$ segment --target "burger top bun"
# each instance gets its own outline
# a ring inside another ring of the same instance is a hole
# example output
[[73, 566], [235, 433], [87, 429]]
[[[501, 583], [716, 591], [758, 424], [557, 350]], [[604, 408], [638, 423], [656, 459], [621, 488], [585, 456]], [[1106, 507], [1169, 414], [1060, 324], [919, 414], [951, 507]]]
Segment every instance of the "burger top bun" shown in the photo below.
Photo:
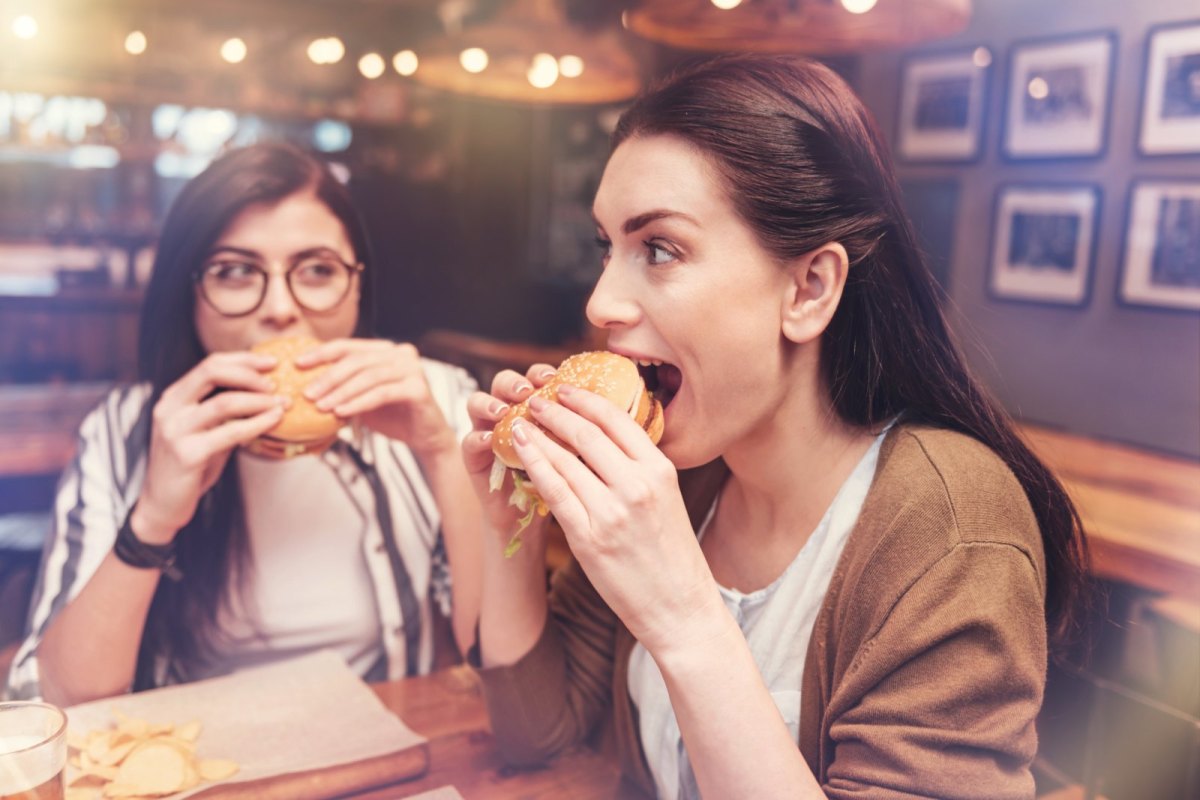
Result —
[[[528, 408], [529, 399], [536, 395], [557, 403], [557, 388], [563, 384], [570, 384], [603, 396], [628, 413], [650, 434], [652, 441], [657, 444], [663, 433], [663, 416], [661, 404], [647, 390], [635, 363], [627, 357], [604, 351], [593, 351], [574, 355], [566, 359], [547, 383], [511, 409], [495, 427], [493, 433], [493, 452], [504, 466], [513, 469], [522, 469], [522, 463], [517, 456], [512, 435], [512, 423], [520, 418], [534, 423]], [[573, 451], [571, 447], [548, 433], [551, 438]]]
[[322, 411], [303, 395], [304, 388], [326, 370], [327, 364], [302, 371], [294, 365], [294, 358], [318, 346], [320, 341], [311, 337], [298, 336], [265, 341], [252, 348], [252, 352], [277, 358], [277, 364], [267, 375], [274, 385], [276, 394], [290, 398], [291, 402], [279, 423], [265, 434], [249, 444], [246, 449], [255, 454], [274, 458], [285, 458], [306, 453], [318, 453], [325, 450], [336, 438], [343, 421], [331, 412]]

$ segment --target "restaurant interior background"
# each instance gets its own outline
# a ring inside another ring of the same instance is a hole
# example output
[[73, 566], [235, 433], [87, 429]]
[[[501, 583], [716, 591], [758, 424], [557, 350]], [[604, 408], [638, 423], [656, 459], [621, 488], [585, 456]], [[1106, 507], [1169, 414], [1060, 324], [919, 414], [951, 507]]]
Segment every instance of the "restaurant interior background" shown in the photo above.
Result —
[[[617, 114], [639, 86], [689, 60], [737, 49], [807, 52], [828, 62], [858, 90], [892, 142], [905, 195], [970, 362], [1059, 470], [1092, 526], [1109, 609], [1086, 668], [1053, 672], [1042, 725], [1041, 787], [1088, 786], [1112, 798], [1184, 797], [1200, 787], [1200, 239], [1200, 7], [1192, 0], [710, 0], [209, 0], [0, 0], [0, 608], [0, 649], [16, 637], [56, 476], [69, 452], [72, 431], [100, 387], [135, 377], [137, 315], [160, 224], [177, 190], [220, 151], [264, 138], [284, 137], [320, 151], [346, 175], [373, 239], [381, 335], [420, 343], [481, 373], [531, 353], [554, 352], [593, 341], [581, 311], [599, 267], [589, 209]], [[490, 64], [475, 71], [467, 47], [490, 50]]]

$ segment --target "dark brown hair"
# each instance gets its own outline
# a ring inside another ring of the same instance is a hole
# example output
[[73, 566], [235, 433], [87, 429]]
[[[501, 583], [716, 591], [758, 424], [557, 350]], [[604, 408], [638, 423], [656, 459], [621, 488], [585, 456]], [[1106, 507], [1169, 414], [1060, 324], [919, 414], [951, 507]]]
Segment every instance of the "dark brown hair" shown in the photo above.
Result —
[[851, 264], [842, 299], [821, 342], [821, 373], [839, 415], [854, 426], [877, 427], [894, 417], [962, 432], [989, 446], [1009, 466], [1024, 489], [1040, 527], [1047, 561], [1047, 624], [1055, 644], [1066, 644], [1077, 630], [1087, 592], [1088, 554], [1078, 513], [1057, 479], [1017, 435], [1009, 418], [970, 374], [951, 336], [939, 305], [937, 285], [928, 269], [902, 205], [889, 153], [869, 112], [838, 75], [819, 63], [794, 57], [730, 56], [707, 61], [676, 74], [645, 94], [622, 117], [613, 136], [613, 147], [632, 137], [659, 135], [679, 136], [708, 155], [723, 177], [730, 201], [767, 251], [783, 263], [836, 240], [845, 247]]
[[[345, 187], [322, 161], [297, 147], [281, 142], [266, 142], [228, 152], [185, 185], [171, 207], [164, 224], [142, 310], [139, 334], [139, 377], [152, 386], [151, 407], [165, 390], [206, 357], [194, 324], [194, 275], [223, 231], [247, 206], [275, 202], [309, 189], [343, 224], [358, 261], [368, 266], [360, 274], [362, 282], [356, 336], [369, 335], [373, 326], [372, 275], [365, 231]], [[179, 582], [160, 580], [151, 604], [138, 656], [134, 689], [153, 687], [163, 675], [176, 682], [190, 679], [189, 669], [208, 658], [218, 630], [218, 613], [247, 571], [248, 553], [236, 460], [231, 458], [216, 483], [203, 497], [192, 520], [176, 536], [177, 563], [183, 576]]]

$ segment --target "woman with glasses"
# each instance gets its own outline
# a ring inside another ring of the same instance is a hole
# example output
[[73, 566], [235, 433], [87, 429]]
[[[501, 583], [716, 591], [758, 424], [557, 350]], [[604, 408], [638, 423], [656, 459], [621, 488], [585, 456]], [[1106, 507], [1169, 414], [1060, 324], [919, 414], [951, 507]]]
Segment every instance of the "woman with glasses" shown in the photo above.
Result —
[[[367, 680], [427, 672], [434, 660], [435, 627], [447, 617], [459, 649], [470, 645], [478, 613], [477, 503], [459, 453], [459, 439], [471, 428], [464, 403], [476, 386], [463, 370], [421, 358], [412, 346], [372, 338], [372, 271], [365, 235], [346, 189], [320, 161], [286, 144], [262, 144], [230, 152], [184, 187], [165, 222], [143, 308], [139, 346], [140, 384], [115, 389], [82, 423], [77, 456], [61, 479], [28, 633], [9, 675], [10, 696], [41, 697], [62, 705], [164, 684], [197, 680], [330, 647]], [[311, 401], [347, 421], [333, 446], [319, 454], [267, 461], [241, 448], [277, 424], [285, 405], [265, 375], [275, 361], [249, 352], [260, 341], [302, 335], [322, 342], [296, 361], [301, 368], [327, 367], [305, 392]]]

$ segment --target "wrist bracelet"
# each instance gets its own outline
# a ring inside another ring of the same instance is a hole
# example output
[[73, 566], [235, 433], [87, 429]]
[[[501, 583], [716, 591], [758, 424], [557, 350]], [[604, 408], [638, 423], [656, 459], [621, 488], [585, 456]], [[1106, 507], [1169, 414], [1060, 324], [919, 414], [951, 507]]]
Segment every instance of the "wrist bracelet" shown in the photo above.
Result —
[[159, 545], [148, 544], [138, 539], [131, 526], [132, 508], [119, 530], [113, 548], [113, 552], [119, 560], [129, 566], [140, 569], [158, 569], [167, 577], [174, 581], [181, 580], [182, 574], [175, 565], [176, 556], [174, 543]]

